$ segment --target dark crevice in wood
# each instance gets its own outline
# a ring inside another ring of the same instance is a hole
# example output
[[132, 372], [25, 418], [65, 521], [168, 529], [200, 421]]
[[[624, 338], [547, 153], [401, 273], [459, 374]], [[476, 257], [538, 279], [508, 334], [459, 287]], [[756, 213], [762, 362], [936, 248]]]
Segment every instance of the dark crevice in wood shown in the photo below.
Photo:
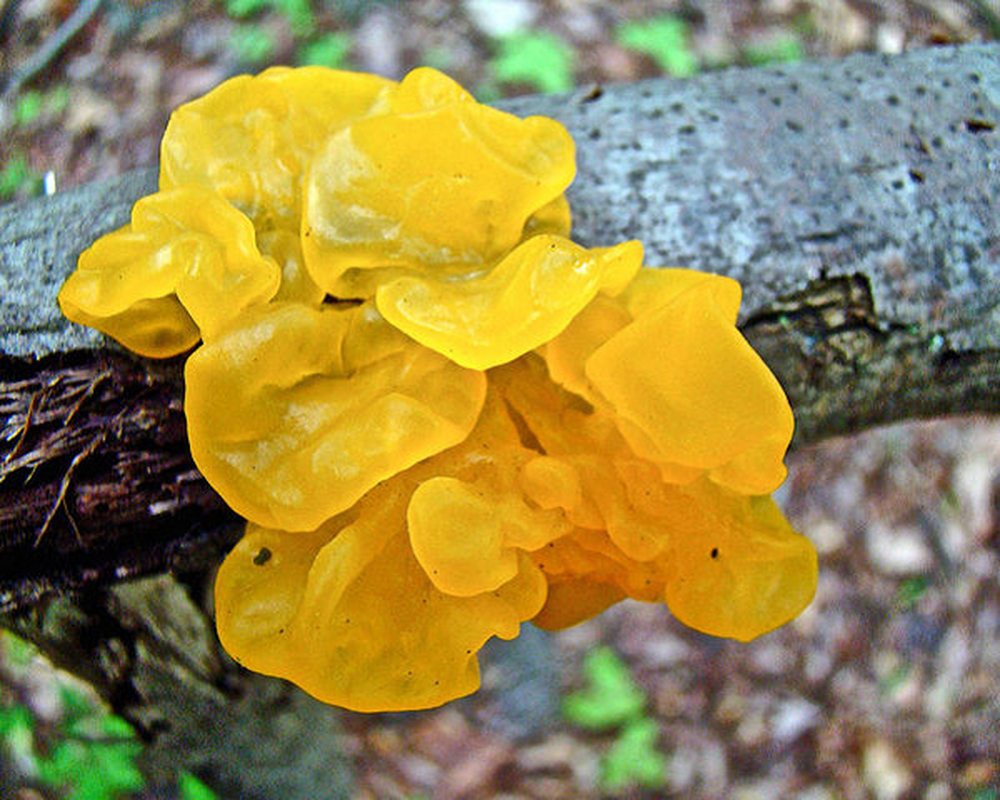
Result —
[[176, 364], [145, 363], [108, 351], [79, 351], [31, 360], [0, 356], [0, 566], [0, 612], [37, 598], [47, 592], [118, 580], [175, 565], [209, 564], [234, 540], [239, 521], [197, 471], [189, 455]]

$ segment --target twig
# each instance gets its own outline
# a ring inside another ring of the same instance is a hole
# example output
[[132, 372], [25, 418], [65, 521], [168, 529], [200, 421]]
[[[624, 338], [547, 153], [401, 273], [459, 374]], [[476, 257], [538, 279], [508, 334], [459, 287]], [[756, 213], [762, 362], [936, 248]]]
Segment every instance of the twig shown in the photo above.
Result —
[[52, 61], [92, 18], [101, 6], [101, 0], [84, 0], [76, 9], [28, 60], [26, 64], [12, 78], [2, 94], [4, 100], [15, 95], [23, 86], [32, 80], [49, 65]]
[[[19, 455], [25, 444], [27, 437], [32, 425], [34, 415], [37, 408], [48, 391], [48, 387], [45, 387], [34, 392], [29, 403], [21, 429], [19, 437], [14, 446], [4, 459], [4, 464], [8, 463], [17, 456]], [[6, 474], [0, 476], [0, 481], [2, 481]]]
[[112, 376], [109, 371], [104, 371], [92, 381], [74, 405], [67, 416], [64, 421], [64, 425], [68, 425], [86, 400], [91, 397], [98, 386]]
[[[88, 445], [73, 458], [61, 482], [57, 497], [37, 534], [32, 546], [37, 547], [43, 538], [60, 507], [64, 504], [65, 499], [74, 472], [77, 466], [97, 449], [104, 440], [107, 434], [107, 428], [92, 438]], [[76, 533], [79, 538], [80, 533], [77, 528]]]
[[66, 517], [73, 531], [78, 544], [83, 548], [85, 545], [79, 527], [64, 500], [62, 506]]

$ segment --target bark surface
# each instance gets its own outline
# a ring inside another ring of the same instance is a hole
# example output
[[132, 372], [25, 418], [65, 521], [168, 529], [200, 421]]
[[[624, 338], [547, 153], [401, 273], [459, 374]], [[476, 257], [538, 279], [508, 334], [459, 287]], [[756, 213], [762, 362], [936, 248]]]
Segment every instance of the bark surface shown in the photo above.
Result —
[[[579, 175], [571, 190], [575, 238], [590, 246], [640, 238], [650, 264], [688, 267], [731, 275], [745, 286], [741, 328], [781, 380], [797, 413], [797, 444], [906, 418], [1000, 410], [1000, 220], [1000, 46], [979, 45], [923, 51], [897, 57], [861, 56], [774, 69], [733, 70], [682, 81], [662, 80], [505, 102], [504, 107], [520, 114], [545, 114], [563, 121], [577, 140]], [[324, 787], [336, 749], [329, 711], [281, 684], [248, 678], [219, 654], [204, 614], [203, 573], [239, 535], [235, 518], [195, 470], [186, 451], [178, 360], [153, 364], [125, 355], [92, 331], [64, 321], [54, 298], [80, 251], [100, 235], [126, 222], [132, 202], [156, 188], [153, 169], [0, 211], [0, 610], [5, 621], [90, 682], [149, 737], [149, 774], [168, 774], [184, 751], [192, 768], [233, 796], [339, 797], [340, 777]], [[535, 695], [506, 693], [531, 708], [553, 708], [543, 680]], [[123, 579], [166, 571], [187, 577], [183, 584], [164, 577], [116, 586]], [[535, 653], [506, 664], [511, 673], [545, 657]], [[236, 770], [227, 755], [253, 750]], [[254, 724], [278, 726], [269, 738]]]

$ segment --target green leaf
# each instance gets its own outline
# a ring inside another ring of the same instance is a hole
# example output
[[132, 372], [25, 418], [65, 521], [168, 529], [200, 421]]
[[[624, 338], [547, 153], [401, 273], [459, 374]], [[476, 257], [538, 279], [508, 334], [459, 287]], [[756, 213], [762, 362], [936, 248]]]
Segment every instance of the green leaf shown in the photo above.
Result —
[[215, 792], [193, 775], [186, 771], [182, 771], [178, 776], [178, 784], [181, 800], [217, 800], [217, 796]]
[[61, 724], [65, 730], [75, 731], [81, 723], [85, 724], [88, 719], [93, 717], [96, 710], [93, 701], [81, 691], [72, 685], [62, 684], [59, 688], [59, 694], [62, 706]]
[[602, 761], [601, 766], [601, 785], [605, 790], [617, 791], [637, 785], [652, 789], [664, 787], [666, 781], [667, 759], [657, 748], [658, 728], [654, 720], [640, 719], [629, 722], [623, 730]]
[[799, 38], [793, 35], [782, 35], [773, 38], [746, 45], [743, 50], [745, 60], [750, 64], [755, 66], [777, 63], [793, 63], [801, 61], [804, 56], [803, 46]]
[[18, 153], [5, 163], [0, 171], [0, 201], [12, 199], [16, 196], [21, 195], [37, 194], [42, 185], [42, 176], [31, 168], [23, 154]]
[[38, 776], [43, 783], [54, 788], [64, 788], [67, 792], [66, 796], [72, 800], [116, 800], [123, 792], [140, 790], [146, 782], [134, 763], [142, 746], [136, 741], [123, 742], [79, 741], [66, 739], [58, 743], [47, 757], [39, 759]]
[[63, 711], [59, 732], [62, 737], [53, 747], [49, 754], [38, 758], [38, 777], [45, 785], [65, 791], [65, 796], [71, 800], [117, 800], [123, 793], [137, 791], [146, 783], [135, 763], [142, 747], [130, 725], [122, 719], [93, 705], [85, 695], [69, 687], [62, 687]]
[[898, 586], [896, 593], [896, 600], [898, 605], [904, 610], [909, 610], [913, 609], [917, 602], [927, 591], [929, 584], [927, 577], [923, 575], [918, 575], [906, 579], [903, 583]]
[[493, 63], [493, 72], [500, 82], [528, 84], [540, 92], [551, 93], [568, 91], [574, 87], [573, 74], [574, 51], [566, 42], [549, 33], [526, 33], [510, 35], [499, 40], [499, 52]]
[[13, 109], [13, 122], [15, 126], [24, 127], [29, 126], [44, 118], [50, 119], [63, 113], [69, 104], [69, 89], [62, 85], [58, 85], [43, 93], [36, 90], [27, 90], [18, 97]]
[[265, 8], [269, 5], [269, 0], [226, 0], [225, 5], [227, 14], [234, 18], [240, 19], [251, 15]]
[[252, 26], [243, 26], [232, 32], [230, 39], [230, 47], [237, 59], [244, 64], [256, 65], [270, 60], [274, 53], [276, 46], [274, 39], [268, 32], [260, 28]]
[[[7, 662], [7, 666], [12, 667], [19, 673], [26, 669], [30, 666], [38, 652], [34, 646], [25, 640], [6, 630], [0, 630], [0, 647]], [[0, 187], [0, 198], [4, 190]]]
[[0, 707], [0, 740], [14, 759], [26, 763], [34, 763], [34, 719], [29, 709], [22, 705], [16, 704], [12, 706]]
[[650, 56], [664, 73], [680, 77], [690, 76], [698, 72], [698, 59], [690, 48], [688, 27], [684, 21], [673, 15], [667, 15], [646, 20], [626, 23], [616, 30], [616, 40], [624, 47]]
[[273, 6], [287, 18], [292, 28], [293, 33], [299, 36], [307, 36], [312, 34], [316, 27], [315, 18], [309, 0], [273, 0]]
[[624, 663], [610, 648], [601, 647], [588, 654], [582, 667], [589, 684], [586, 689], [565, 698], [562, 705], [562, 713], [570, 722], [592, 730], [604, 730], [641, 717], [646, 701], [646, 695], [635, 682]]
[[44, 104], [42, 93], [35, 90], [30, 90], [23, 93], [17, 100], [14, 111], [14, 123], [19, 126], [28, 125], [39, 117], [42, 113]]
[[338, 69], [342, 69], [351, 46], [351, 37], [342, 31], [324, 35], [300, 48], [297, 54], [297, 62], [301, 65], [315, 65]]
[[286, 18], [290, 25], [294, 34], [298, 36], [309, 36], [315, 29], [315, 18], [309, 0], [226, 0], [225, 5], [227, 14], [231, 17], [238, 19], [246, 18], [266, 9], [270, 8]]

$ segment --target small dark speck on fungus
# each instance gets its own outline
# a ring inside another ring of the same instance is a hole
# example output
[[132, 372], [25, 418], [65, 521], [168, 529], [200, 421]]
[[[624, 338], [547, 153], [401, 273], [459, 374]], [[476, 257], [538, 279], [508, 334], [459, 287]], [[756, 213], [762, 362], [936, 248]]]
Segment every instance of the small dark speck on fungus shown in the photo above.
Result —
[[712, 548], [710, 555], [712, 559], [717, 559], [719, 555], [719, 550], [716, 546], [716, 548]]
[[255, 555], [253, 558], [253, 563], [258, 566], [263, 566], [271, 559], [272, 553], [268, 548], [262, 547]]

